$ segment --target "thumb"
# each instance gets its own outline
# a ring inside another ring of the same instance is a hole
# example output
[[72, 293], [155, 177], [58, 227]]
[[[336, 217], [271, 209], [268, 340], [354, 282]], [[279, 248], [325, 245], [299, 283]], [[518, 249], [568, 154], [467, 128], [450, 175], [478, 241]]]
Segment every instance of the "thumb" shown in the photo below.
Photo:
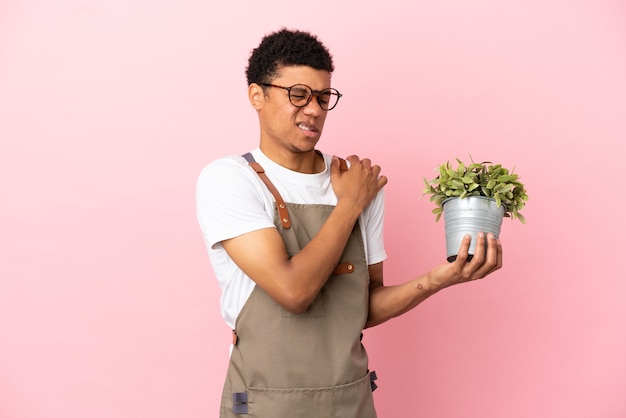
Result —
[[333, 156], [331, 162], [330, 169], [330, 173], [331, 177], [333, 177], [337, 176], [340, 172], [340, 162], [338, 157], [337, 156]]

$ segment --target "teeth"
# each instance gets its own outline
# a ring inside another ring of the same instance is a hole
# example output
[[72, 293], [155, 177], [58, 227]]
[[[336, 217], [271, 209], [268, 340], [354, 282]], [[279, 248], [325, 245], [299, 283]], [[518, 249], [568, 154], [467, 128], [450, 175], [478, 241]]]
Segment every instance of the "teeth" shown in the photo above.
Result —
[[312, 129], [308, 126], [304, 124], [300, 123], [302, 124], [298, 124], [299, 128], [303, 129], [304, 130], [311, 131]]

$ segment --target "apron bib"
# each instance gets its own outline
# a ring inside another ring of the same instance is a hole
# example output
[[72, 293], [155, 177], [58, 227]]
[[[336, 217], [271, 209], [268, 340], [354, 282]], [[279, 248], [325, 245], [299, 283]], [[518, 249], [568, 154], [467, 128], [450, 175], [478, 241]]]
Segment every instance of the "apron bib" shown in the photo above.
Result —
[[[375, 375], [368, 370], [368, 356], [361, 342], [363, 328], [367, 319], [369, 302], [369, 277], [360, 226], [356, 223], [337, 267], [307, 310], [301, 314], [293, 314], [285, 310], [257, 285], [237, 318], [230, 361], [221, 401], [220, 418], [251, 417], [274, 418], [376, 418], [372, 394]], [[257, 163], [247, 154], [248, 161], [268, 187], [276, 199], [275, 224], [285, 243], [289, 256], [297, 254], [318, 232], [334, 208], [330, 205], [285, 203]]]

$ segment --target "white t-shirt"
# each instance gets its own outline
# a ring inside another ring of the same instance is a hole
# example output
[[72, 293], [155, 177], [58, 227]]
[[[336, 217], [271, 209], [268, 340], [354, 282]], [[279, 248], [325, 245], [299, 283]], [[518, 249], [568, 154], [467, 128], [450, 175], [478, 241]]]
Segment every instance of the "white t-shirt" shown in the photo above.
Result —
[[[221, 245], [221, 241], [236, 237], [262, 228], [274, 227], [274, 198], [265, 185], [242, 156], [229, 156], [215, 160], [205, 167], [200, 174], [197, 185], [197, 215], [214, 271], [222, 291], [221, 300], [221, 312], [228, 326], [234, 329], [237, 317], [254, 288], [255, 284], [232, 260]], [[324, 172], [313, 174], [305, 174], [292, 171], [275, 163], [267, 157], [258, 148], [251, 152], [256, 161], [264, 168], [265, 172], [286, 202], [302, 204], [321, 204], [336, 205], [337, 199], [331, 186], [329, 169], [332, 156], [323, 154], [326, 165]], [[384, 199], [382, 190], [361, 215], [359, 221], [364, 242], [368, 264], [374, 264], [383, 261], [386, 257], [383, 241]]]

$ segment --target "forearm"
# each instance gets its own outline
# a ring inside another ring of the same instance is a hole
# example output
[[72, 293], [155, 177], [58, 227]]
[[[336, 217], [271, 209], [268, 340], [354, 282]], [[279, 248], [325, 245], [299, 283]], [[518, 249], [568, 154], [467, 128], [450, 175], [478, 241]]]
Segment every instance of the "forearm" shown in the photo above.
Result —
[[[445, 262], [435, 267], [431, 271], [401, 285], [385, 287], [383, 283], [382, 264], [370, 266], [370, 277], [373, 277], [370, 289], [370, 303], [368, 320], [365, 327], [375, 326], [412, 309], [431, 296], [444, 288], [482, 278], [501, 268], [502, 264], [502, 245], [491, 233], [487, 238], [483, 233], [479, 233], [476, 252], [471, 261], [467, 262], [468, 253], [471, 237], [468, 235], [464, 238], [456, 260], [451, 263]], [[485, 238], [489, 246], [485, 255], [484, 249]]]
[[411, 310], [428, 298], [438, 292], [442, 288], [430, 282], [428, 273], [400, 285], [388, 286], [378, 286], [370, 291], [370, 302], [368, 319], [365, 328], [372, 327], [405, 313]]
[[280, 234], [276, 228], [264, 228], [243, 234], [221, 242], [227, 253], [240, 269], [286, 310], [296, 314], [304, 312], [317, 295], [330, 276], [339, 261], [357, 220], [364, 209], [376, 196], [386, 182], [386, 178], [379, 175], [381, 169], [377, 166], [371, 166], [369, 160], [359, 161], [357, 156], [348, 157], [352, 164], [348, 172], [340, 173], [339, 160], [335, 158], [331, 165], [331, 179], [333, 190], [337, 198], [337, 203], [319, 231], [298, 253], [290, 257]]
[[305, 309], [313, 300], [332, 273], [340, 259], [360, 212], [358, 208], [347, 202], [340, 201], [331, 213], [321, 229], [301, 251], [288, 260], [284, 274], [289, 278], [287, 282], [290, 286], [298, 305]]

